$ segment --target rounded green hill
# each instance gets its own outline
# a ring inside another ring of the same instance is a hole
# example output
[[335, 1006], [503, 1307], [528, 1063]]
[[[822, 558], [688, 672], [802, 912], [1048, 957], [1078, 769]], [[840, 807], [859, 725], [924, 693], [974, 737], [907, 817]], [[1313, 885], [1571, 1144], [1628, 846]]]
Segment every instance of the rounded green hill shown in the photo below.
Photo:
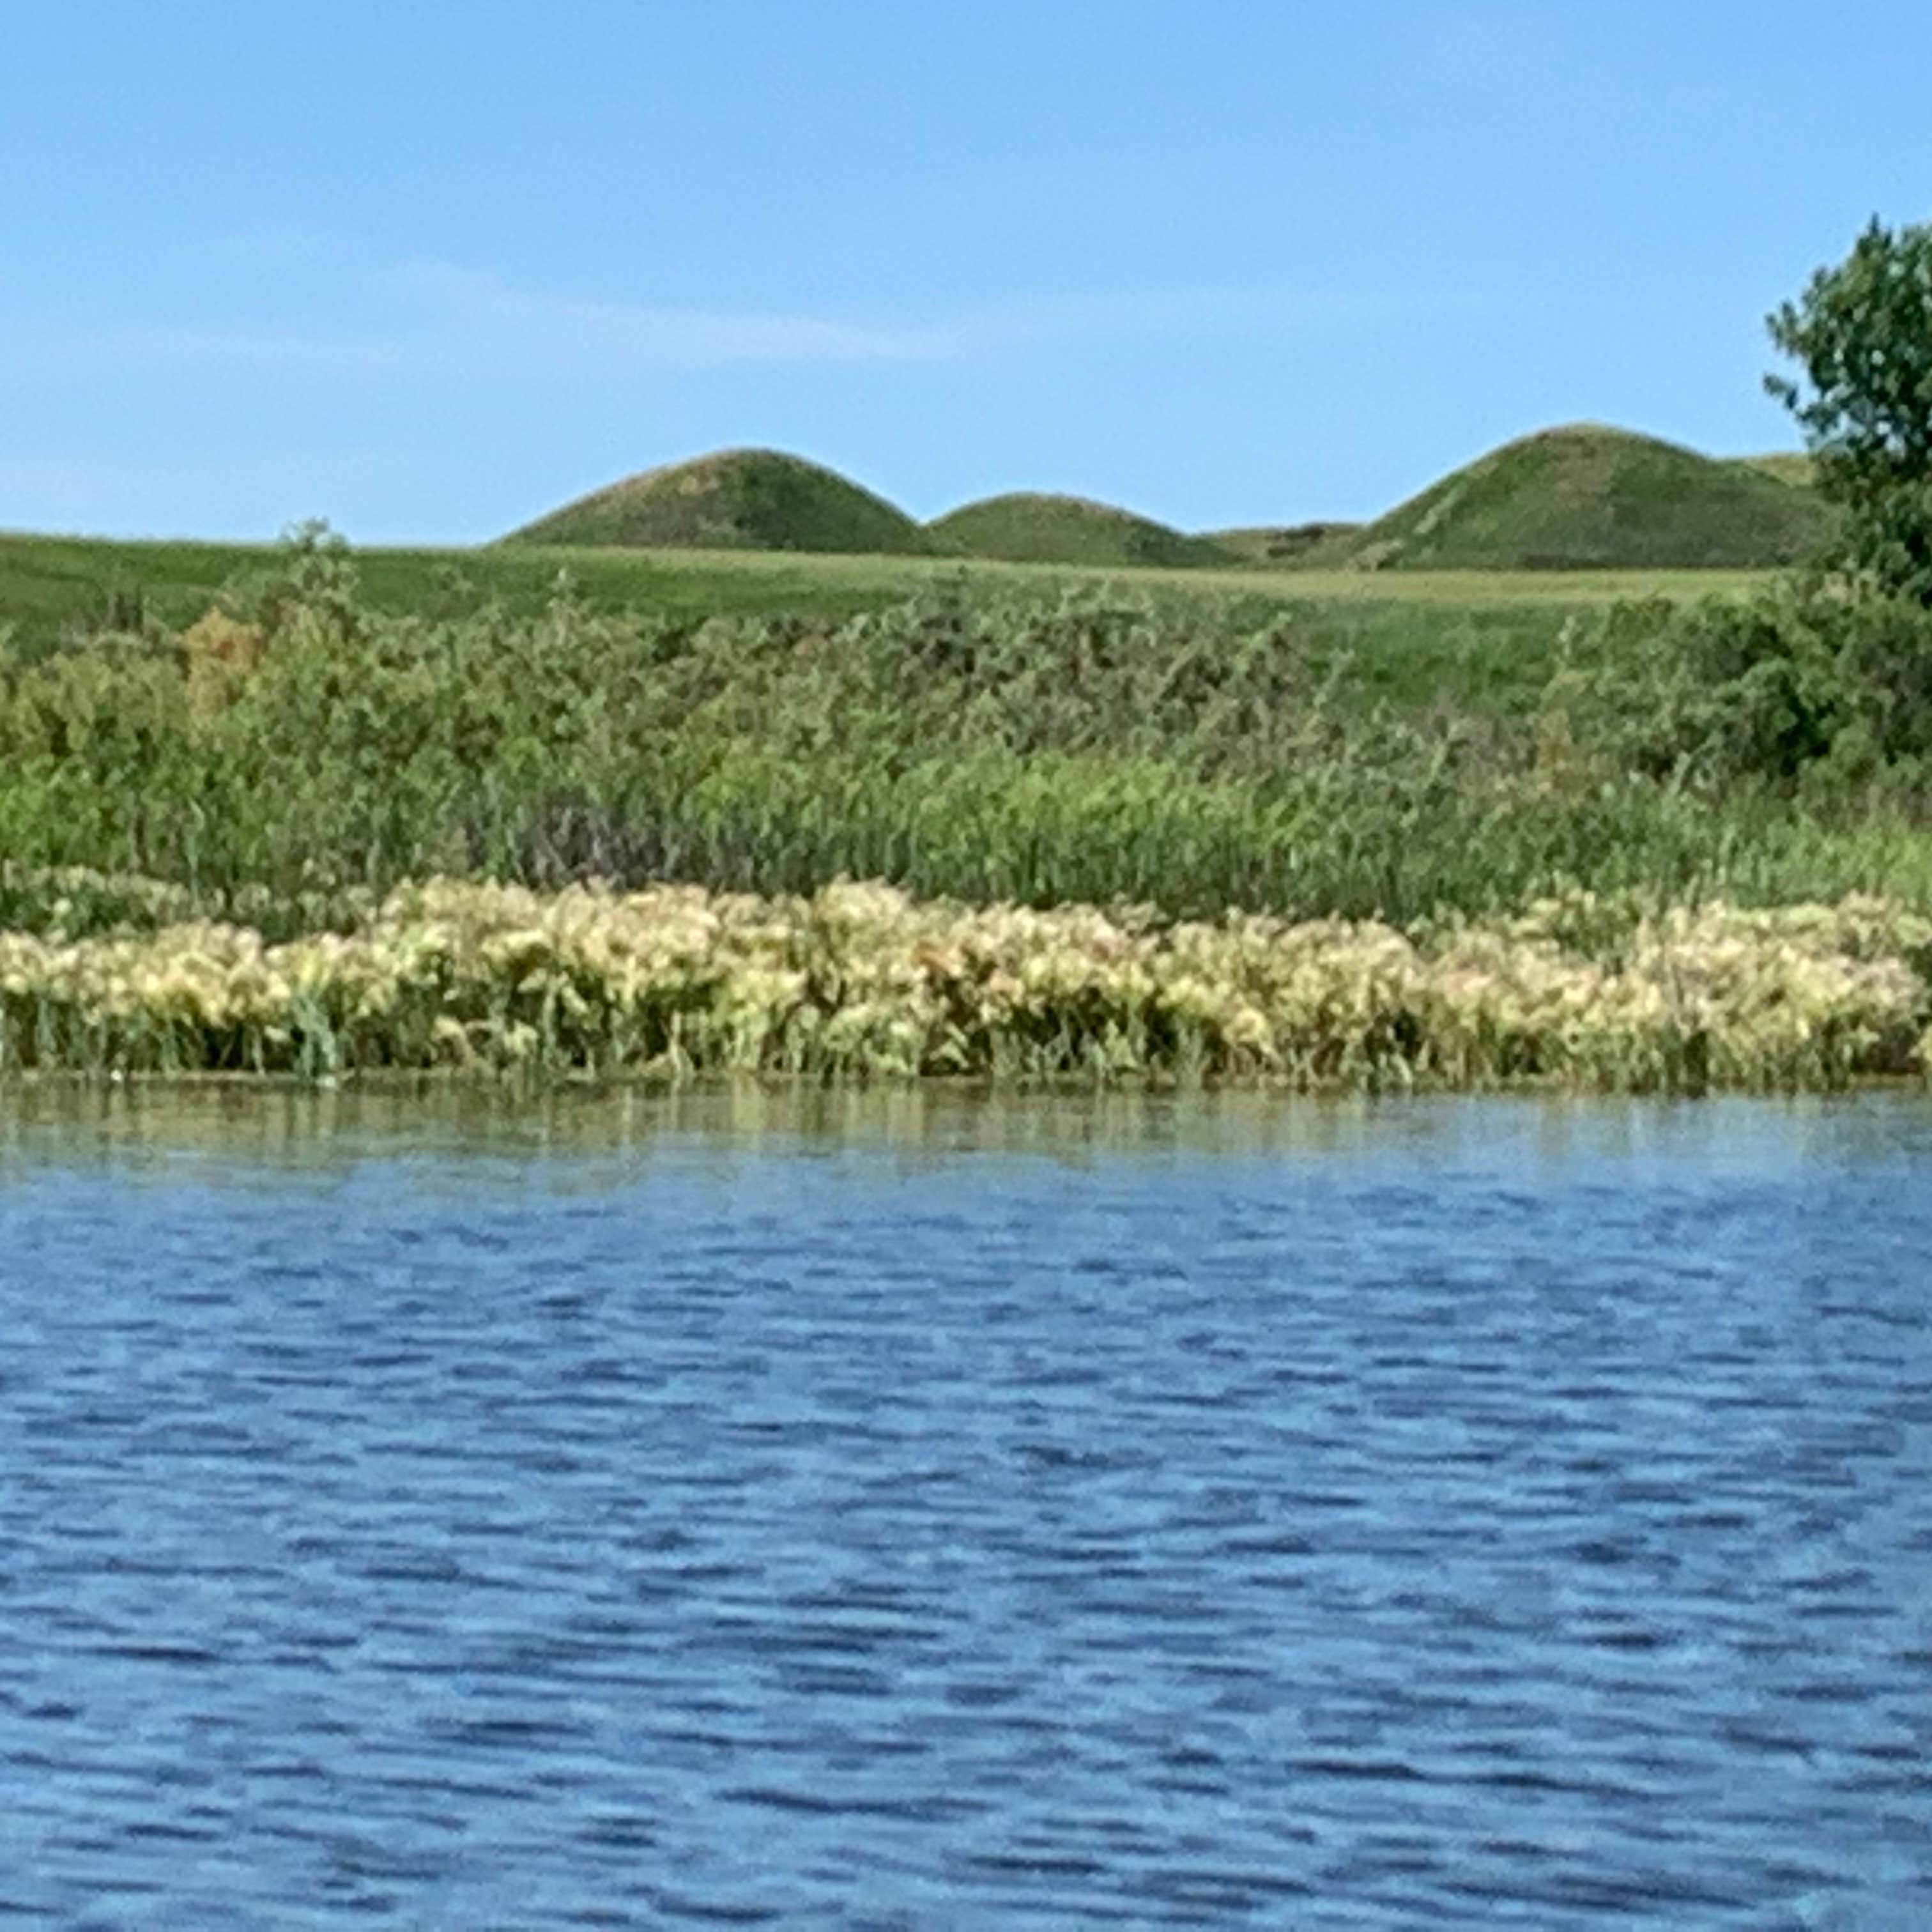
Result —
[[1721, 461], [1652, 437], [1592, 424], [1551, 429], [1508, 444], [1442, 479], [1366, 527], [1348, 548], [1352, 567], [1484, 569], [1773, 567], [1798, 561], [1829, 535], [1832, 513], [1813, 491], [1742, 463]]
[[1211, 540], [1189, 536], [1123, 509], [1072, 496], [1018, 491], [965, 504], [926, 526], [936, 545], [968, 556], [1026, 562], [1107, 567], [1186, 567], [1226, 565], [1234, 560]]
[[639, 474], [601, 489], [510, 533], [506, 543], [619, 548], [681, 548], [866, 554], [928, 554], [935, 548], [918, 524], [888, 502], [827, 468], [779, 452], [754, 449], [723, 452]]

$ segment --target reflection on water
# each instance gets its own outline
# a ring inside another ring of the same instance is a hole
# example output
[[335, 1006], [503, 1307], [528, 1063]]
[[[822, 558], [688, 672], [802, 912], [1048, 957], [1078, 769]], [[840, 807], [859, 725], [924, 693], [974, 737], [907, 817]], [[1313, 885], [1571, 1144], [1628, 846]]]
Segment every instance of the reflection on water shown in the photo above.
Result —
[[0, 1087], [0, 1160], [206, 1154], [224, 1161], [322, 1164], [392, 1150], [566, 1158], [618, 1155], [700, 1138], [716, 1148], [829, 1144], [915, 1156], [992, 1152], [1077, 1162], [1088, 1153], [1155, 1157], [1165, 1152], [1288, 1158], [1319, 1155], [1504, 1163], [1694, 1160], [1701, 1167], [1804, 1162], [1817, 1150], [1835, 1157], [1893, 1157], [1932, 1131], [1932, 1108], [1916, 1092], [1767, 1100], [1730, 1097], [1675, 1101], [1570, 1095], [1489, 1097], [1276, 1096], [1251, 1090], [1181, 1093], [1088, 1089], [1023, 1094], [940, 1082], [829, 1088], [751, 1082], [668, 1091], [638, 1088], [519, 1091], [485, 1083], [406, 1080], [338, 1088], [244, 1080], [110, 1084], [60, 1080]]
[[995, 1096], [940, 1089], [508, 1096], [484, 1091], [47, 1087], [0, 1095], [0, 1914], [86, 1924], [665, 1924], [1917, 1925], [1932, 1915], [1932, 1107], [1897, 1096], [1790, 1102], [1282, 1102], [1254, 1095]]

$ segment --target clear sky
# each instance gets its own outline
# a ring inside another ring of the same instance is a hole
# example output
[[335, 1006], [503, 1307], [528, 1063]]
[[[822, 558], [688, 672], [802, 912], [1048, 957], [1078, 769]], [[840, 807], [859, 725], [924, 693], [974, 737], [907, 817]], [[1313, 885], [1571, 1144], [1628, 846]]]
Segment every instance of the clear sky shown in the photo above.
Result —
[[282, 6], [69, 0], [8, 6], [0, 45], [0, 527], [251, 537], [320, 514], [361, 542], [482, 539], [620, 475], [723, 446], [771, 445], [829, 463], [924, 517], [986, 493], [1026, 487], [1094, 495], [1190, 528], [1372, 514], [1499, 440], [1560, 421], [1603, 420], [1729, 454], [1796, 442], [1759, 380], [1773, 361], [1762, 318], [1877, 214], [1894, 224], [1932, 217], [1932, 10], [1919, 0], [606, 0]]

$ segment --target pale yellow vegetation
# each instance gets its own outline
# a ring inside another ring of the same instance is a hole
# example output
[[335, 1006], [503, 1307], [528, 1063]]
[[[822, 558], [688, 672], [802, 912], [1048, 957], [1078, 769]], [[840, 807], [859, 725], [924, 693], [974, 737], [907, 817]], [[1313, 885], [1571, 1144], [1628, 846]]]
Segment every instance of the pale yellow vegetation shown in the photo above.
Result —
[[248, 926], [187, 922], [122, 938], [0, 933], [0, 1066], [97, 1072], [228, 1069], [328, 1076], [386, 1066], [680, 1079], [719, 1074], [1244, 1080], [1301, 1088], [1480, 1088], [1521, 1081], [1611, 1090], [1834, 1088], [1866, 1073], [1924, 1073], [1932, 1056], [1932, 922], [1874, 899], [1754, 911], [1721, 904], [1642, 914], [1576, 896], [1494, 923], [1453, 922], [1408, 934], [1372, 922], [1282, 920], [1232, 913], [1221, 922], [1163, 925], [1131, 913], [918, 902], [884, 885], [836, 884], [808, 898], [764, 899], [669, 886], [620, 893], [586, 886], [545, 896], [509, 886], [431, 881], [395, 892], [354, 929], [271, 944]]

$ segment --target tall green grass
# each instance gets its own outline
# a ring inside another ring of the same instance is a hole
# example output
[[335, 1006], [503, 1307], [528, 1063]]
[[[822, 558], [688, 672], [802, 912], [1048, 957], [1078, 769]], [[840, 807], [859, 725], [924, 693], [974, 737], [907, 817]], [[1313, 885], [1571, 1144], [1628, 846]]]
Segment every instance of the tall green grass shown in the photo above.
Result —
[[[1446, 910], [1490, 914], [1568, 887], [1762, 904], [1880, 891], [1912, 907], [1932, 904], [1932, 842], [1904, 805], [1811, 804], [1742, 783], [1717, 796], [1624, 776], [1552, 731], [1538, 694], [1564, 651], [1614, 649], [1615, 626], [1594, 626], [1565, 647], [1561, 611], [1526, 605], [1495, 620], [1415, 606], [1398, 628], [1348, 628], [1328, 604], [1030, 590], [946, 578], [896, 605], [854, 614], [697, 617], [616, 614], [556, 590], [537, 612], [477, 598], [446, 613], [397, 617], [369, 607], [345, 558], [314, 544], [229, 594], [228, 628], [112, 630], [0, 653], [0, 852], [17, 874], [73, 866], [168, 882], [194, 911], [243, 917], [274, 938], [331, 922], [332, 908], [428, 875], [490, 877], [551, 888], [576, 879], [674, 880], [759, 893], [806, 893], [839, 876], [890, 880], [921, 896], [1033, 904], [1144, 903], [1172, 917], [1216, 916], [1232, 904], [1289, 916], [1378, 916], [1407, 925]], [[41, 911], [0, 886], [0, 916], [32, 926]], [[59, 917], [105, 928], [130, 916], [105, 904]]]

